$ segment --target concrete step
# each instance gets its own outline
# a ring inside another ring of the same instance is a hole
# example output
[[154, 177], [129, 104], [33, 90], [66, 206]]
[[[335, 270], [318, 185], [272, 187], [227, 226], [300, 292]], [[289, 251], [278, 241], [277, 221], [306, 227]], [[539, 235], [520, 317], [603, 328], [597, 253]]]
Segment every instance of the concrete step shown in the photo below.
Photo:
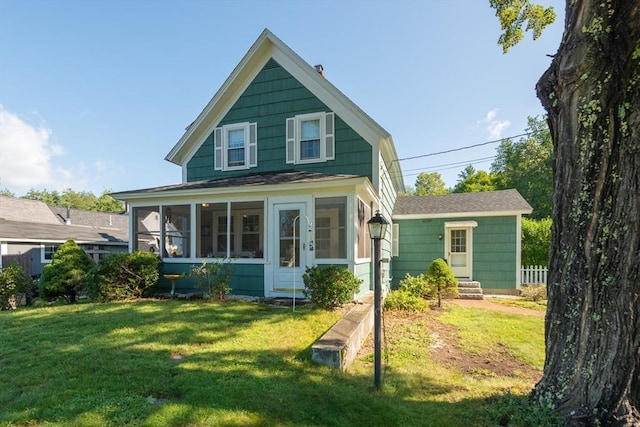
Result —
[[481, 283], [477, 281], [459, 281], [458, 284], [459, 299], [469, 299], [480, 300], [484, 299], [483, 292], [481, 287]]

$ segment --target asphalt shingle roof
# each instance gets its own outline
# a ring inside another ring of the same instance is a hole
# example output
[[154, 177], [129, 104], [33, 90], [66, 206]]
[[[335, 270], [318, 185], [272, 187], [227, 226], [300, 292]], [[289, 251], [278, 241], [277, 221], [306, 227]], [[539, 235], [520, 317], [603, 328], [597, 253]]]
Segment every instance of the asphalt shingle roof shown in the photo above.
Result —
[[130, 194], [157, 193], [169, 191], [186, 190], [209, 189], [243, 186], [253, 186], [319, 182], [353, 178], [359, 175], [337, 174], [326, 174], [314, 172], [292, 171], [282, 171], [280, 172], [258, 173], [220, 179], [197, 181], [144, 189], [112, 193], [112, 196], [117, 198], [121, 194]]
[[0, 197], [0, 239], [19, 241], [64, 241], [72, 239], [78, 242], [105, 243], [118, 243], [123, 244], [128, 242], [128, 213], [108, 213], [85, 211], [74, 209], [70, 209], [71, 224], [65, 224], [67, 208], [48, 206], [41, 201], [7, 197]]
[[518, 211], [522, 213], [532, 213], [532, 208], [526, 200], [522, 197], [518, 191], [514, 189], [488, 192], [468, 193], [461, 193], [432, 196], [416, 196], [398, 197], [393, 212], [393, 216], [402, 215], [471, 213], [480, 212], [497, 212]]

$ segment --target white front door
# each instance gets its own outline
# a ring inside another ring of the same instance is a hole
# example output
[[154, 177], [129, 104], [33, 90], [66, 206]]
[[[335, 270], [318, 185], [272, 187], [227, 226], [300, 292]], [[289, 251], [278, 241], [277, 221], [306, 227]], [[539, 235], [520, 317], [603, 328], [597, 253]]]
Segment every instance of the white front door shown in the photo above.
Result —
[[471, 278], [472, 250], [471, 238], [472, 228], [447, 228], [447, 242], [445, 242], [446, 250], [446, 258], [456, 278]]
[[306, 203], [282, 203], [274, 205], [272, 230], [274, 230], [274, 237], [271, 250], [274, 255], [274, 265], [271, 295], [276, 296], [302, 297], [304, 286], [302, 276], [305, 272], [310, 256], [308, 244], [310, 223], [307, 216]]

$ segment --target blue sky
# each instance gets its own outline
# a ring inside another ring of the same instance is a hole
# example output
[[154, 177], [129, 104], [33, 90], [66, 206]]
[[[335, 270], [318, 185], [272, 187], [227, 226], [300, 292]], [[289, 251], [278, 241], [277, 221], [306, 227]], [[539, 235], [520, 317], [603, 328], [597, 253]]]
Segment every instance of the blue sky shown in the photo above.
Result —
[[[535, 42], [528, 33], [525, 40], [505, 55], [497, 44], [500, 24], [485, 0], [364, 1], [348, 0], [338, 1], [62, 0], [0, 0], [0, 186], [22, 196], [29, 188], [101, 192], [105, 189], [121, 191], [181, 182], [181, 168], [163, 160], [189, 124], [195, 119], [265, 27], [269, 29], [311, 65], [322, 64], [328, 79], [392, 135], [400, 158], [415, 157], [524, 133], [527, 116], [543, 115], [543, 110], [535, 95], [535, 84], [557, 50], [562, 35], [564, 4], [558, 0], [538, 1], [554, 7], [559, 19]], [[439, 171], [451, 187], [466, 164], [488, 171], [498, 143], [477, 148], [401, 162], [406, 185], [414, 185], [417, 173]]]

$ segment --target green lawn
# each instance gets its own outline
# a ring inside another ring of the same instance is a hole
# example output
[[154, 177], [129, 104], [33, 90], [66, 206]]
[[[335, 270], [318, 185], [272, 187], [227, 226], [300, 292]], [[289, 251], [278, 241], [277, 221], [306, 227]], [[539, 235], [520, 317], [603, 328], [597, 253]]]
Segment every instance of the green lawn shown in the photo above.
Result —
[[[470, 376], [450, 367], [438, 365], [429, 359], [430, 334], [424, 324], [410, 319], [399, 323], [403, 329], [390, 331], [388, 361], [383, 392], [373, 389], [372, 356], [365, 354], [344, 374], [310, 362], [310, 345], [338, 319], [338, 314], [302, 308], [298, 311], [245, 302], [214, 303], [173, 301], [148, 301], [130, 303], [90, 304], [24, 309], [0, 313], [0, 425], [103, 426], [139, 425], [160, 426], [259, 425], [351, 426], [356, 425], [495, 425], [503, 412], [522, 404], [523, 400], [509, 393], [521, 394], [533, 385], [516, 376], [504, 378]], [[526, 320], [526, 334], [543, 335], [543, 319], [512, 315], [503, 320], [513, 325]], [[538, 368], [544, 349], [536, 340], [534, 347], [523, 351], [535, 354], [521, 360]], [[451, 307], [461, 325], [482, 313]], [[522, 346], [521, 339], [509, 336], [500, 344], [515, 349]]]

